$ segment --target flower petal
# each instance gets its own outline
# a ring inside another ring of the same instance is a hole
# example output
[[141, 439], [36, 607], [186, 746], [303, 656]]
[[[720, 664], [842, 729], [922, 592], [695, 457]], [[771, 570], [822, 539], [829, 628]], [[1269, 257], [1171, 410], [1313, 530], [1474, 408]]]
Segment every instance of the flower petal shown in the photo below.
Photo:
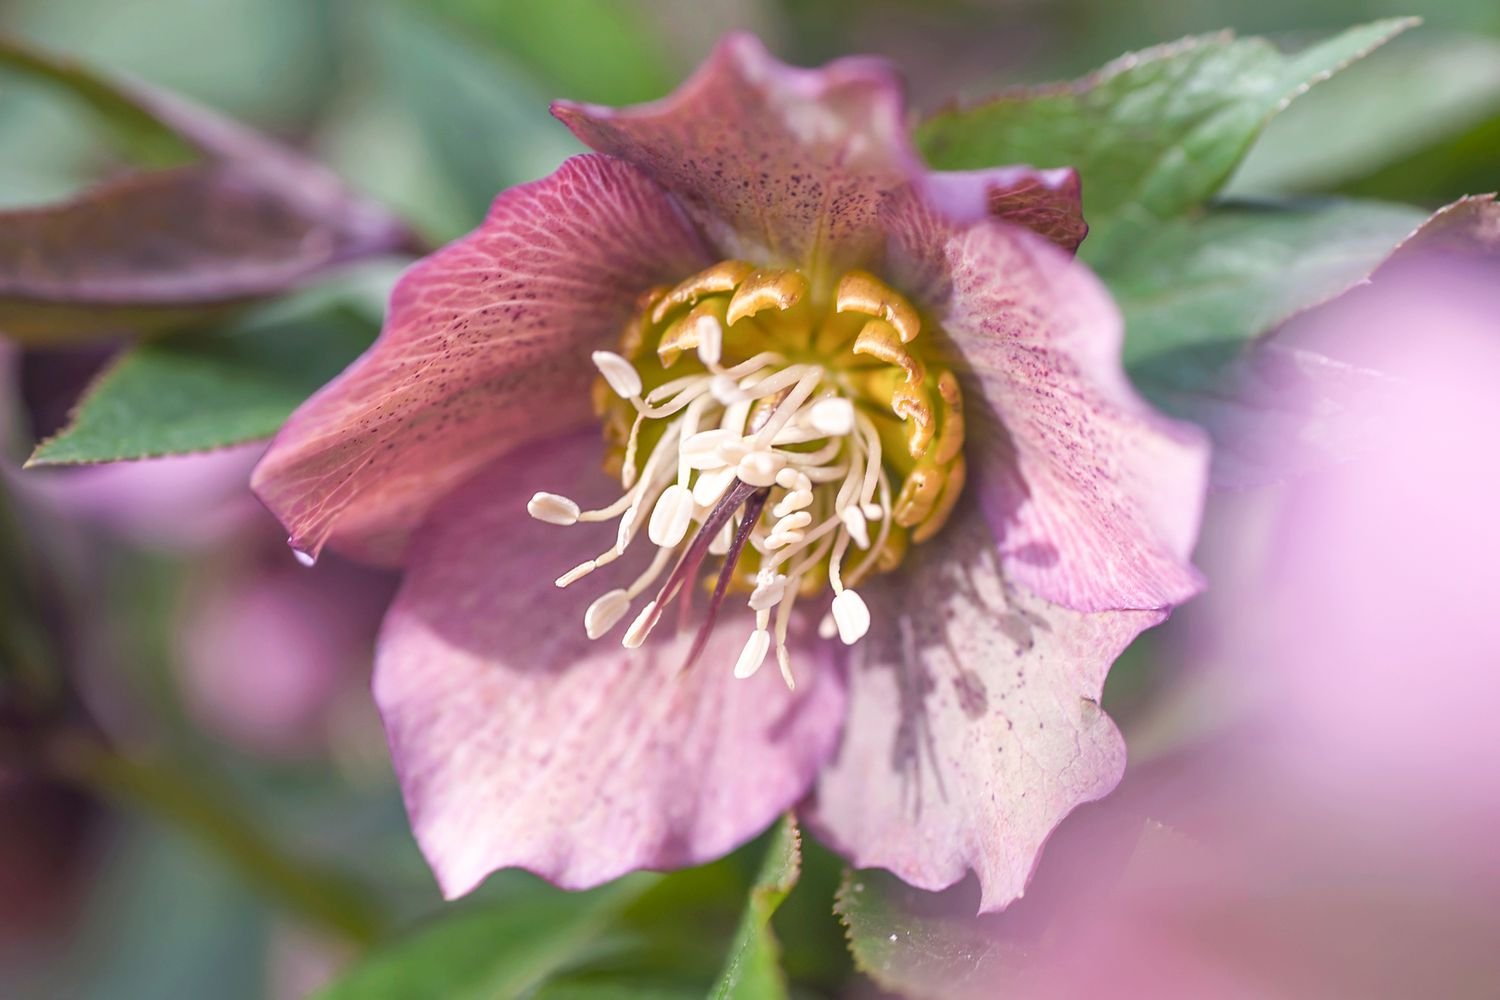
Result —
[[678, 280], [707, 261], [694, 230], [669, 196], [632, 166], [603, 157], [580, 155], [543, 180], [509, 190], [497, 199], [486, 221], [474, 232], [414, 266], [396, 286], [383, 334], [371, 350], [299, 409], [279, 434], [252, 479], [256, 492], [289, 529], [293, 546], [313, 555], [330, 539], [349, 552], [374, 561], [398, 561], [407, 536], [434, 502], [488, 461], [520, 445], [589, 421], [590, 352], [617, 337], [641, 292], [653, 284]]
[[951, 219], [973, 222], [988, 216], [1004, 220], [1031, 230], [1071, 253], [1075, 252], [1089, 231], [1082, 210], [1082, 192], [1079, 176], [1073, 168], [1036, 169], [1028, 166], [1006, 166], [986, 170], [929, 173], [923, 183], [926, 199]]
[[817, 70], [795, 69], [779, 62], [752, 35], [727, 36], [692, 79], [663, 101], [625, 109], [558, 101], [553, 111], [586, 145], [637, 164], [684, 201], [693, 216], [726, 255], [761, 262], [810, 266], [817, 280], [828, 280], [879, 249], [879, 211], [885, 199], [923, 169], [909, 141], [903, 88], [894, 69], [880, 59], [844, 58]]
[[912, 196], [893, 208], [887, 264], [896, 283], [916, 296], [947, 332], [961, 357], [968, 385], [972, 483], [1000, 546], [1007, 577], [1049, 601], [1080, 611], [1164, 608], [1201, 590], [1201, 578], [1187, 561], [1196, 538], [1207, 479], [1208, 440], [1197, 428], [1162, 417], [1135, 393], [1121, 363], [1122, 320], [1107, 292], [1086, 268], [1028, 231], [989, 219], [964, 227]]
[[798, 657], [799, 690], [789, 694], [772, 668], [741, 682], [730, 671], [753, 624], [748, 615], [724, 615], [700, 661], [678, 676], [691, 635], [669, 636], [665, 623], [639, 651], [620, 647], [621, 626], [594, 643], [585, 638], [582, 620], [587, 601], [630, 577], [604, 570], [563, 592], [553, 588], [550, 578], [608, 546], [615, 533], [604, 525], [560, 528], [527, 519], [525, 501], [535, 486], [561, 489], [587, 505], [610, 500], [608, 483], [594, 471], [600, 451], [596, 438], [536, 445], [466, 483], [417, 535], [404, 584], [382, 630], [374, 688], [417, 838], [448, 897], [464, 894], [496, 868], [520, 865], [570, 889], [595, 885], [635, 869], [677, 867], [714, 859], [758, 833], [803, 795], [836, 742], [845, 702], [841, 678], [831, 664]]
[[887, 868], [919, 889], [942, 890], [974, 870], [981, 884], [981, 913], [1002, 908], [1021, 895], [1047, 836], [1073, 807], [1103, 796], [1119, 782], [1125, 762], [1124, 742], [1097, 702], [1110, 664], [1136, 634], [1164, 618], [1163, 611], [1131, 611], [1085, 614], [1058, 608], [1005, 584], [992, 539], [977, 509], [966, 507], [936, 540], [911, 550], [908, 566], [868, 588], [875, 628], [851, 653], [849, 712], [843, 745], [819, 781], [811, 819], [819, 834], [857, 866]]

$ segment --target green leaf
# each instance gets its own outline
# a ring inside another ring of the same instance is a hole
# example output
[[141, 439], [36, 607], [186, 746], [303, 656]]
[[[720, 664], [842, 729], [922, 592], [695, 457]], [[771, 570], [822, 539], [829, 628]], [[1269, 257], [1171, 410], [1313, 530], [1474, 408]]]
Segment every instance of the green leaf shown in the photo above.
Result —
[[664, 95], [676, 82], [668, 47], [645, 10], [613, 0], [549, 0], [543, 4], [528, 0], [423, 0], [424, 6], [471, 28], [485, 41], [508, 53], [547, 85], [559, 88], [555, 96], [620, 105], [650, 100]]
[[943, 893], [928, 893], [908, 887], [893, 875], [877, 870], [847, 870], [834, 906], [846, 927], [849, 947], [857, 968], [886, 990], [907, 995], [955, 998], [1011, 996], [1022, 997], [1029, 994], [1004, 988], [1016, 986], [1017, 967], [1025, 952], [1002, 937], [1003, 916], [974, 917], [974, 904], [962, 887]]
[[1404, 238], [1423, 222], [1425, 212], [1405, 206], [1349, 200], [1281, 204], [1223, 204], [1205, 214], [1161, 224], [1136, 244], [1134, 252], [1100, 273], [1124, 312], [1127, 330], [1125, 360], [1134, 379], [1149, 381], [1168, 374], [1180, 359], [1212, 356], [1215, 350], [1231, 351], [1302, 310], [1328, 300], [1369, 276]]
[[174, 127], [166, 122], [138, 95], [73, 60], [52, 56], [29, 47], [16, 40], [0, 35], [0, 67], [59, 87], [81, 101], [103, 120], [123, 148], [135, 159], [145, 165], [164, 167], [192, 162], [200, 158], [202, 152]]
[[942, 111], [918, 127], [917, 141], [936, 168], [971, 169], [1023, 162], [1039, 167], [1074, 166], [1080, 173], [1091, 234], [1081, 254], [1095, 265], [1138, 252], [1138, 241], [1160, 222], [1178, 217], [1209, 200], [1225, 183], [1268, 121], [1310, 86], [1366, 54], [1414, 24], [1412, 19], [1390, 19], [1357, 27], [1290, 56], [1260, 38], [1236, 39], [1228, 33], [1198, 37], [1123, 57], [1082, 81], [1045, 88], [1007, 93], [975, 106]]
[[28, 465], [53, 465], [111, 461], [201, 451], [271, 436], [306, 397], [335, 375], [372, 341], [376, 328], [367, 315], [339, 305], [300, 315], [274, 311], [230, 328], [204, 333], [182, 334], [147, 342], [129, 349], [96, 380], [75, 409], [66, 428], [37, 448]]
[[[1415, 158], [1449, 161], [1447, 169], [1488, 170], [1488, 183], [1467, 190], [1488, 190], [1500, 185], [1500, 145], [1490, 144], [1465, 162], [1454, 163], [1455, 143], [1489, 123], [1500, 123], [1500, 39], [1423, 32], [1398, 40], [1373, 61], [1350, 67], [1273, 121], [1242, 165], [1227, 190], [1237, 196], [1268, 196], [1332, 190], [1358, 183], [1362, 190], [1370, 177]], [[1431, 189], [1393, 192], [1397, 197], [1424, 200]], [[1444, 200], [1467, 192], [1460, 189]]]
[[378, 57], [385, 71], [386, 82], [395, 89], [417, 124], [435, 161], [454, 191], [469, 226], [479, 223], [498, 192], [550, 172], [568, 155], [582, 150], [564, 127], [549, 115], [549, 96], [499, 52], [485, 48], [421, 11], [401, 3], [378, 9], [371, 25]]
[[770, 927], [770, 921], [775, 912], [797, 884], [801, 871], [800, 831], [794, 819], [789, 815], [774, 830], [759, 874], [752, 888], [740, 926], [729, 951], [725, 966], [710, 995], [716, 1000], [784, 1000], [788, 994], [785, 976], [780, 967], [778, 944]]
[[635, 875], [586, 893], [563, 893], [536, 881], [500, 898], [455, 903], [426, 925], [357, 962], [320, 996], [320, 1000], [402, 1000], [413, 997], [441, 997], [447, 1000], [478, 1000], [522, 996], [559, 972], [598, 954], [601, 934], [620, 913], [660, 879], [653, 875]]

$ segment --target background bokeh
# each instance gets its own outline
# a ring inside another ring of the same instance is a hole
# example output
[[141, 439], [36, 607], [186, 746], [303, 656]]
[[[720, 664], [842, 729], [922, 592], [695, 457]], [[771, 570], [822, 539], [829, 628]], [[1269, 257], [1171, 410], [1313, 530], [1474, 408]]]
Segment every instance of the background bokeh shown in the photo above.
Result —
[[[42, 693], [145, 755], [180, 762], [163, 771], [100, 775], [101, 761], [65, 761], [76, 782], [46, 782], [0, 763], [0, 996], [25, 998], [296, 997], [326, 979], [357, 942], [437, 907], [438, 894], [410, 839], [366, 687], [373, 632], [391, 581], [333, 560], [309, 574], [293, 564], [274, 523], [243, 490], [257, 448], [103, 469], [17, 472], [30, 443], [58, 426], [67, 400], [98, 368], [89, 351], [17, 354], [0, 345], [0, 483], [0, 656], [66, 663], [69, 691]], [[1435, 206], [1500, 184], [1500, 3], [1484, 0], [644, 0], [0, 0], [0, 31], [185, 93], [312, 151], [358, 187], [397, 208], [434, 244], [472, 228], [499, 189], [543, 175], [578, 147], [546, 111], [552, 96], [623, 104], [666, 94], [729, 27], [753, 28], [783, 57], [809, 64], [854, 51], [886, 54], [904, 68], [921, 109], [1007, 85], [1071, 78], [1130, 50], [1221, 27], [1294, 39], [1380, 16], [1417, 13], [1427, 24], [1309, 95], [1274, 123], [1230, 187], [1238, 197], [1341, 192]], [[57, 97], [7, 77], [0, 80], [0, 206], [64, 197], [112, 169], [109, 150], [86, 120]], [[1181, 737], [1182, 710], [1163, 693], [1181, 678], [1171, 665], [1204, 657], [1199, 641], [1241, 646], [1214, 629], [1255, 627], [1249, 612], [1273, 585], [1253, 578], [1240, 605], [1215, 602], [1151, 635], [1119, 666], [1105, 700], [1145, 759]], [[812, 847], [805, 882], [781, 916], [788, 968], [809, 988], [833, 995], [850, 986], [841, 930], [826, 909], [840, 866]], [[1258, 524], [1286, 516], [1219, 501], [1204, 546], [1228, 579], [1254, 575]], [[1303, 529], [1327, 538], [1327, 495], [1303, 500]], [[1390, 487], [1391, 480], [1329, 485], [1341, 504]], [[1304, 691], [1273, 696], [1327, 708], [1329, 691]], [[1363, 553], [1390, 529], [1377, 524], [1346, 547]], [[530, 882], [498, 878], [486, 892], [531, 892]], [[1361, 615], [1396, 615], [1410, 604], [1373, 602]], [[206, 793], [210, 810], [180, 798], [184, 787]], [[1420, 301], [1407, 315], [1413, 328], [1431, 318]], [[1323, 651], [1334, 659], [1370, 653], [1335, 645]], [[376, 302], [388, 272], [365, 279]], [[1375, 574], [1391, 564], [1355, 565], [1350, 573]], [[723, 878], [744, 879], [744, 865], [732, 861]], [[293, 864], [276, 847], [296, 845]]]

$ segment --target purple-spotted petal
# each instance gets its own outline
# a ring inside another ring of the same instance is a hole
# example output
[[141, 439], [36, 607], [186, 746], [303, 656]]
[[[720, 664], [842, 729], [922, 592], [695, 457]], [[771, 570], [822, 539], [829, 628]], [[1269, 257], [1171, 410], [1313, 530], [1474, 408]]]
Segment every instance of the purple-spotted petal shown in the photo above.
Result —
[[705, 264], [704, 251], [690, 224], [669, 196], [634, 167], [604, 156], [573, 157], [549, 178], [504, 192], [480, 228], [411, 268], [396, 287], [382, 337], [368, 353], [300, 408], [284, 427], [254, 475], [255, 491], [289, 529], [293, 546], [312, 554], [328, 542], [375, 561], [398, 561], [409, 532], [445, 493], [497, 455], [589, 420], [590, 351], [610, 344], [628, 320], [640, 293], [655, 283], [675, 281]]
[[763, 262], [811, 266], [816, 278], [826, 278], [878, 251], [880, 240], [879, 212], [885, 199], [922, 171], [909, 140], [902, 84], [894, 70], [881, 59], [845, 58], [815, 70], [790, 68], [772, 57], [755, 37], [739, 34], [722, 41], [701, 69], [674, 94], [658, 103], [623, 109], [558, 102], [553, 112], [593, 149], [630, 160], [679, 197], [725, 255]]
[[1075, 252], [1089, 231], [1082, 212], [1081, 184], [1077, 172], [1071, 168], [1036, 169], [1026, 166], [1006, 166], [986, 170], [955, 172], [935, 172], [924, 178], [923, 188], [927, 201], [955, 222], [970, 223], [988, 217], [997, 218], [1029, 229], [1070, 252]]
[[405, 581], [383, 629], [376, 665], [375, 691], [417, 839], [448, 897], [464, 894], [496, 868], [520, 865], [570, 889], [594, 885], [638, 868], [671, 868], [708, 861], [756, 835], [803, 795], [836, 742], [844, 706], [842, 680], [823, 652], [797, 654], [798, 691], [789, 694], [771, 664], [747, 681], [735, 680], [731, 670], [754, 621], [745, 614], [722, 616], [703, 655], [688, 672], [678, 674], [692, 631], [671, 638], [667, 621], [635, 652], [620, 647], [622, 625], [594, 643], [585, 638], [581, 617], [588, 602], [610, 588], [627, 585], [631, 573], [603, 569], [563, 592], [551, 578], [612, 544], [613, 526], [583, 525], [561, 528], [528, 520], [524, 508], [531, 488], [557, 489], [590, 506], [613, 499], [597, 467], [600, 445], [589, 438], [531, 447], [465, 483], [415, 537]]
[[1208, 441], [1196, 428], [1164, 418], [1137, 395], [1124, 374], [1121, 358], [1123, 327], [1119, 312], [1098, 280], [1064, 252], [1023, 229], [992, 220], [958, 225], [914, 197], [900, 202], [890, 215], [891, 239], [887, 261], [892, 279], [912, 293], [946, 330], [959, 354], [969, 396], [971, 483], [999, 544], [1007, 577], [1049, 601], [1080, 611], [1163, 608], [1178, 603], [1201, 589], [1201, 579], [1188, 561], [1196, 536], [1207, 479]]
[[968, 507], [933, 542], [913, 548], [902, 570], [869, 586], [867, 595], [875, 626], [851, 652], [847, 733], [834, 761], [821, 775], [811, 819], [821, 834], [856, 866], [887, 868], [915, 887], [936, 890], [952, 885], [973, 869], [982, 885], [982, 912], [1002, 908], [1022, 893], [1046, 838], [1069, 811], [1112, 790], [1123, 772], [1125, 752], [1119, 732], [1097, 704], [1110, 663], [1133, 637], [1165, 616], [1160, 611], [1120, 611], [1085, 614], [1056, 607], [1004, 583], [988, 528], [977, 511]]

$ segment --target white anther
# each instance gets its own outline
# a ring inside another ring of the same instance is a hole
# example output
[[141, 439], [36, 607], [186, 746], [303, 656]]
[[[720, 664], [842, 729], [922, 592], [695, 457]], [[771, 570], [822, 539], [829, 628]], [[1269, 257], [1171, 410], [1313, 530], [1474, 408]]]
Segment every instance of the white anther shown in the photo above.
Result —
[[721, 453], [722, 448], [740, 440], [740, 436], [733, 431], [720, 428], [697, 432], [682, 441], [679, 450], [680, 459], [693, 469], [716, 469], [733, 463], [726, 460]]
[[738, 462], [737, 477], [748, 485], [759, 487], [770, 487], [775, 483], [777, 475], [785, 465], [785, 459], [780, 455], [768, 449], [751, 451]]
[[862, 550], [869, 549], [869, 538], [865, 516], [858, 506], [851, 505], [843, 510], [840, 516], [841, 521], [856, 545]]
[[711, 315], [703, 315], [696, 321], [697, 345], [697, 354], [704, 364], [711, 367], [718, 364], [722, 356], [723, 329], [718, 319]]
[[727, 554], [731, 546], [733, 538], [733, 525], [727, 522], [710, 543], [708, 550], [710, 555], [723, 555]]
[[642, 384], [639, 374], [625, 358], [612, 352], [595, 350], [592, 354], [592, 361], [615, 393], [621, 397], [628, 399], [638, 396], [642, 390]]
[[760, 580], [752, 592], [748, 602], [751, 609], [758, 611], [767, 610], [774, 607], [780, 603], [785, 593], [788, 577], [782, 574], [776, 574], [768, 579]]
[[640, 508], [638, 504], [633, 504], [622, 515], [617, 528], [617, 537], [615, 551], [623, 552], [631, 540]]
[[751, 634], [740, 654], [734, 668], [734, 677], [741, 679], [749, 678], [759, 669], [770, 647], [770, 632], [764, 629], [756, 629]]
[[796, 470], [791, 489], [795, 492], [811, 492], [813, 484], [811, 479], [806, 473], [801, 470]]
[[536, 492], [528, 503], [527, 510], [531, 517], [547, 523], [566, 526], [575, 524], [579, 520], [580, 509], [577, 503], [567, 497], [547, 492]]
[[862, 512], [868, 521], [880, 521], [884, 515], [884, 510], [877, 504], [872, 502], [863, 504], [861, 507]]
[[765, 548], [769, 550], [781, 548], [796, 544], [802, 541], [805, 536], [802, 531], [791, 531], [786, 533], [774, 532], [768, 536], [764, 544]]
[[597, 567], [597, 562], [591, 559], [575, 567], [556, 579], [555, 585], [560, 588], [565, 588], [594, 571]]
[[689, 527], [694, 509], [693, 493], [686, 487], [674, 482], [664, 491], [654, 507], [648, 527], [648, 536], [653, 544], [671, 549], [681, 542]]
[[851, 434], [855, 424], [855, 412], [851, 401], [841, 397], [830, 397], [816, 401], [810, 406], [805, 417], [805, 423], [822, 434], [834, 437]]
[[798, 474], [798, 470], [790, 466], [786, 466], [777, 473], [776, 484], [788, 490], [794, 490], [797, 488], [796, 481]]
[[793, 512], [807, 507], [812, 504], [815, 495], [810, 491], [793, 490], [786, 495], [772, 510], [773, 517], [781, 518]]
[[744, 394], [735, 380], [727, 375], [720, 374], [713, 376], [709, 384], [709, 391], [715, 400], [726, 407], [744, 401]]
[[773, 525], [772, 534], [787, 534], [807, 528], [812, 522], [812, 516], [810, 512], [800, 511], [784, 516]]
[[693, 500], [698, 506], [706, 508], [714, 506], [735, 479], [735, 471], [731, 467], [722, 469], [708, 470], [700, 472], [693, 486], [692, 493]]
[[839, 638], [846, 645], [852, 645], [867, 633], [871, 620], [867, 605], [854, 590], [846, 589], [833, 598], [830, 609]]
[[825, 614], [819, 622], [817, 630], [818, 635], [824, 639], [830, 639], [836, 636], [838, 632], [836, 624], [832, 614]]
[[642, 645], [648, 635], [659, 619], [657, 601], [651, 600], [643, 609], [627, 630], [622, 640], [622, 645], [626, 648], [634, 649]]
[[584, 621], [587, 637], [591, 640], [597, 639], [609, 631], [623, 616], [629, 608], [630, 600], [627, 591], [623, 589], [610, 590], [592, 602], [586, 610]]

